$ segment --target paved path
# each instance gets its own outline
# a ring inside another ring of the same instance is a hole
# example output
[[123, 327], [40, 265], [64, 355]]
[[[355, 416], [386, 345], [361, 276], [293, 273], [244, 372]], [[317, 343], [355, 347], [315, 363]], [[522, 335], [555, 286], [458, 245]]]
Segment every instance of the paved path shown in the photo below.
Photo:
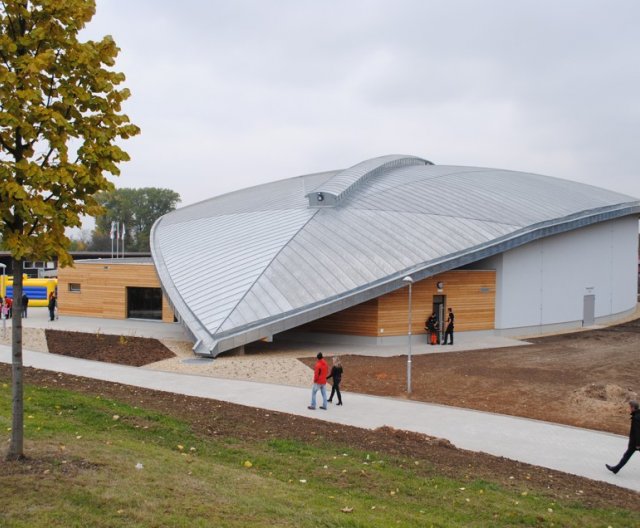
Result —
[[[161, 340], [188, 341], [194, 342], [181, 324], [139, 319], [109, 319], [62, 315], [56, 321], [50, 321], [48, 309], [44, 307], [31, 307], [29, 311], [29, 317], [23, 320], [23, 327], [30, 328], [50, 329], [94, 333], [155, 338]], [[316, 342], [308, 335], [302, 335], [301, 341], [277, 339], [272, 343], [264, 343], [258, 342], [251, 345], [252, 349], [264, 352], [276, 351], [280, 353], [289, 351], [302, 355], [315, 355], [318, 350], [329, 355], [371, 355], [387, 357], [407, 354], [408, 344], [406, 339], [398, 339], [395, 344], [379, 345], [353, 343], [349, 344], [333, 343], [323, 338], [324, 342]], [[525, 341], [503, 336], [495, 336], [488, 332], [460, 332], [455, 335], [456, 344], [452, 346], [446, 345], [427, 346], [425, 335], [415, 336], [411, 351], [414, 355], [517, 346], [529, 344]], [[11, 320], [3, 321], [0, 325], [0, 337], [5, 332], [10, 336]]]
[[[309, 389], [246, 381], [229, 380], [159, 371], [102, 363], [45, 353], [24, 351], [24, 365], [38, 368], [153, 389], [220, 400], [365, 428], [375, 428], [385, 425], [400, 429], [409, 430], [447, 439], [460, 448], [488, 453], [597, 480], [640, 491], [640, 454], [633, 458], [619, 475], [613, 475], [605, 469], [604, 462], [616, 463], [626, 447], [627, 438], [616, 435], [526, 419], [417, 402], [346, 393], [344, 407], [331, 406], [328, 411], [311, 411], [306, 409], [310, 395]], [[10, 364], [10, 348], [0, 345], [0, 361]]]
[[[28, 318], [23, 319], [23, 326], [29, 328], [37, 328], [63, 330], [104, 334], [145, 337], [160, 339], [189, 340], [188, 332], [178, 323], [166, 323], [161, 321], [133, 319], [109, 319], [62, 315], [56, 321], [50, 321], [48, 309], [44, 307], [29, 307], [28, 312]], [[11, 329], [12, 320], [2, 321], [8, 333]], [[2, 325], [0, 325], [0, 332], [2, 332]]]

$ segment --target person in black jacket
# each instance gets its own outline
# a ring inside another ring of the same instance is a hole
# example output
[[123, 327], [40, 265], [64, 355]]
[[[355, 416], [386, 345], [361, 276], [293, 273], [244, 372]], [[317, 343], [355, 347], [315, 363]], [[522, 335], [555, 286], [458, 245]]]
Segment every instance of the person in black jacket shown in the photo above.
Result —
[[623, 455], [619, 463], [615, 466], [611, 466], [607, 463], [605, 467], [616, 475], [622, 467], [627, 463], [636, 450], [640, 450], [640, 406], [638, 402], [632, 399], [629, 404], [631, 419], [631, 426], [629, 436], [628, 450]]
[[448, 340], [448, 335], [450, 338], [450, 345], [454, 345], [453, 344], [454, 321], [455, 317], [452, 308], [448, 308], [448, 316], [446, 329], [444, 335], [444, 339], [443, 344], [446, 345]]
[[48, 307], [50, 319], [50, 321], [54, 321], [55, 317], [55, 313], [57, 304], [57, 300], [54, 292], [51, 292], [50, 297], [49, 295]]
[[439, 344], [438, 327], [438, 317], [434, 311], [431, 316], [428, 317], [425, 323], [425, 329], [427, 332], [429, 337], [429, 341], [430, 345], [434, 345]]
[[340, 385], [343, 369], [339, 357], [335, 356], [333, 358], [333, 363], [331, 371], [327, 379], [333, 379], [332, 389], [328, 402], [332, 402], [334, 394], [336, 394], [338, 399], [337, 405], [342, 405], [342, 401], [340, 389]]
[[22, 314], [23, 318], [27, 318], [28, 310], [29, 298], [27, 294], [23, 292], [22, 299]]

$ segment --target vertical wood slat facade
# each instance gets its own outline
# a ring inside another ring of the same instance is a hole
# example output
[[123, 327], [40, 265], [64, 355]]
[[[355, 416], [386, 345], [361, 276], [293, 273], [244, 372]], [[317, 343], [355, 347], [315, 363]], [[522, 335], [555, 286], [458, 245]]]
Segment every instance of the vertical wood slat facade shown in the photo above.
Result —
[[367, 336], [378, 335], [375, 333], [379, 327], [379, 297], [341, 311], [301, 326], [297, 330], [309, 332], [315, 332]]
[[[61, 315], [81, 316], [116, 319], [127, 319], [127, 287], [160, 288], [160, 284], [155, 268], [152, 263], [115, 263], [109, 260], [103, 263], [88, 263], [76, 262], [74, 268], [60, 268], [58, 272], [58, 308]], [[166, 298], [162, 294], [162, 322], [174, 322], [174, 313]]]
[[[107, 261], [103, 263], [76, 263], [74, 268], [63, 268], [59, 270], [58, 285], [59, 314], [118, 319], [127, 319], [127, 287], [161, 288], [154, 266], [150, 263], [115, 263]], [[434, 276], [413, 284], [412, 301], [412, 334], [424, 333], [424, 321], [432, 311], [434, 294], [446, 296], [446, 307], [452, 307], [456, 316], [456, 331], [489, 330], [495, 327], [495, 294], [496, 272], [492, 270], [454, 270]], [[406, 335], [408, 322], [408, 287], [398, 290], [299, 327], [301, 331], [378, 337]], [[173, 322], [174, 315], [167, 299], [162, 295], [162, 321]], [[444, 285], [440, 291], [436, 286], [440, 281]], [[79, 291], [72, 291], [77, 288], [69, 285], [79, 285]]]
[[[434, 276], [413, 284], [412, 299], [412, 334], [425, 333], [424, 324], [433, 309], [433, 296], [438, 295], [446, 296], [446, 308], [451, 307], [456, 315], [455, 325], [456, 331], [492, 330], [495, 325], [495, 296], [496, 272], [492, 270], [454, 270]], [[380, 337], [406, 335], [408, 324], [408, 287], [406, 287], [307, 324], [298, 329], [303, 331]], [[438, 290], [437, 285], [440, 282], [444, 283], [442, 289]]]

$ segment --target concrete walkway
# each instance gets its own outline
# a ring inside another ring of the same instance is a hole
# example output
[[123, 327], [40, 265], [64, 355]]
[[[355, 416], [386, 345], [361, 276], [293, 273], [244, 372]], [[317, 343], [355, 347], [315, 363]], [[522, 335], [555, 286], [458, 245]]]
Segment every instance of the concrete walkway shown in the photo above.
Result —
[[[328, 411], [306, 409], [311, 394], [309, 389], [246, 381], [229, 380], [159, 371], [102, 363], [45, 353], [24, 351], [24, 365], [33, 367], [158, 390], [226, 401], [243, 405], [316, 418], [321, 420], [371, 429], [386, 425], [399, 429], [409, 430], [447, 439], [460, 448], [488, 453], [597, 480], [640, 491], [640, 453], [633, 458], [619, 475], [613, 475], [605, 469], [604, 463], [616, 463], [626, 448], [627, 439], [621, 436], [532, 420], [417, 402], [346, 393], [344, 407], [331, 406]], [[0, 346], [0, 361], [10, 364], [11, 358], [9, 346]]]
[[[50, 329], [92, 333], [153, 338], [160, 340], [192, 341], [188, 333], [181, 324], [139, 319], [126, 319], [120, 320], [62, 315], [54, 321], [49, 321], [49, 313], [46, 307], [29, 308], [29, 317], [23, 320], [23, 327], [27, 328]], [[247, 348], [254, 351], [299, 354], [299, 356], [314, 356], [319, 350], [328, 355], [374, 355], [380, 357], [388, 357], [407, 354], [408, 344], [405, 339], [399, 339], [397, 343], [384, 345], [356, 344], [346, 344], [327, 342], [313, 342], [306, 338], [302, 341], [276, 339], [273, 343], [259, 342], [251, 344]], [[444, 345], [428, 346], [424, 335], [414, 337], [411, 351], [414, 355], [517, 346], [530, 344], [525, 341], [509, 337], [493, 335], [489, 332], [460, 332], [455, 334], [455, 345]], [[4, 331], [10, 336], [11, 320], [6, 320], [0, 328], [0, 337]]]
[[[105, 334], [155, 338], [160, 339], [169, 339], [178, 341], [189, 340], [188, 334], [180, 323], [165, 323], [161, 321], [150, 320], [124, 319], [118, 320], [64, 315], [53, 321], [49, 321], [49, 310], [45, 307], [29, 307], [28, 312], [28, 318], [23, 319], [23, 327], [30, 328], [55, 329], [59, 330]], [[11, 328], [11, 319], [2, 322], [8, 333]], [[2, 332], [2, 326], [0, 326], [0, 332]]]

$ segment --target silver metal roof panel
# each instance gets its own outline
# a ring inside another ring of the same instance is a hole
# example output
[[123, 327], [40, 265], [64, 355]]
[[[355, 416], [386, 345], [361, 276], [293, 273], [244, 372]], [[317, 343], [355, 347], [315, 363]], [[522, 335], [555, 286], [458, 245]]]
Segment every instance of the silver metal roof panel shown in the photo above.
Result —
[[394, 155], [388, 155], [364, 161], [350, 168], [337, 172], [329, 179], [306, 195], [310, 206], [334, 206], [340, 201], [345, 198], [356, 189], [375, 177], [387, 172], [403, 167], [417, 165], [432, 165], [429, 161], [414, 156]]
[[[595, 187], [534, 174], [472, 167], [438, 166], [419, 158], [408, 156], [385, 156], [369, 160], [343, 171], [333, 171], [286, 179], [220, 196], [165, 215], [155, 223], [151, 238], [152, 253], [164, 291], [182, 321], [197, 340], [196, 353], [216, 355], [226, 350], [296, 326], [403, 287], [402, 278], [409, 273], [417, 280], [511, 249], [532, 240], [640, 211], [638, 199]], [[330, 197], [331, 207], [318, 207], [313, 198], [318, 191]]]

